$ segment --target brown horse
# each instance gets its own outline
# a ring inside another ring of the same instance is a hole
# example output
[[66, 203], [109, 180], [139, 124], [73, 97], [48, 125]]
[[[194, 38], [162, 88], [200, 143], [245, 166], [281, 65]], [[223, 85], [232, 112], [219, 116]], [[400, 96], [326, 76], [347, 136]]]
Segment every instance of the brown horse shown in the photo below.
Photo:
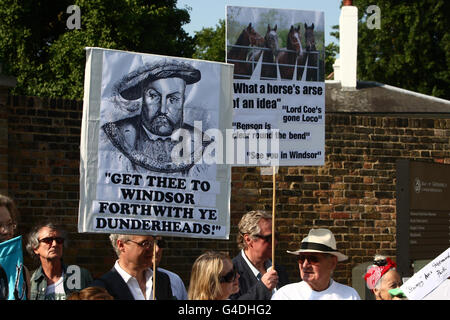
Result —
[[261, 79], [267, 80], [270, 79], [277, 79], [277, 68], [276, 59], [278, 55], [279, 48], [278, 41], [277, 28], [276, 24], [273, 29], [268, 25], [267, 31], [265, 37], [265, 48], [263, 51], [263, 58], [261, 72]]
[[264, 38], [260, 34], [256, 32], [251, 23], [242, 31], [237, 40], [235, 46], [233, 46], [228, 53], [227, 58], [227, 62], [234, 64], [234, 79], [249, 79], [251, 75], [252, 69], [251, 62], [247, 62], [250, 48], [247, 48], [251, 46], [262, 47], [264, 44]]
[[296, 63], [298, 66], [302, 62], [303, 56], [303, 50], [301, 42], [300, 31], [300, 24], [296, 29], [292, 24], [290, 30], [287, 36], [287, 44], [286, 51], [281, 51], [278, 55], [278, 63], [280, 71], [281, 78], [291, 80], [297, 80], [297, 77], [293, 77]]
[[304, 62], [301, 64], [305, 65], [306, 61], [307, 61], [306, 81], [318, 81], [317, 77], [318, 73], [316, 68], [310, 68], [313, 67], [318, 67], [318, 55], [316, 51], [314, 31], [314, 22], [309, 28], [305, 22], [305, 33], [306, 53], [304, 56]]

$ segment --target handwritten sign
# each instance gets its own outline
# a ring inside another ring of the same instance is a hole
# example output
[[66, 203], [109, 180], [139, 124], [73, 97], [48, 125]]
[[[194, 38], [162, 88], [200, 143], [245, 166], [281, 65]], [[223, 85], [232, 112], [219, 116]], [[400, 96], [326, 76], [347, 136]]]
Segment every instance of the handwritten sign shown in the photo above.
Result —
[[402, 285], [401, 289], [405, 294], [409, 300], [421, 300], [438, 286], [446, 279], [450, 276], [450, 248], [449, 248], [428, 264]]

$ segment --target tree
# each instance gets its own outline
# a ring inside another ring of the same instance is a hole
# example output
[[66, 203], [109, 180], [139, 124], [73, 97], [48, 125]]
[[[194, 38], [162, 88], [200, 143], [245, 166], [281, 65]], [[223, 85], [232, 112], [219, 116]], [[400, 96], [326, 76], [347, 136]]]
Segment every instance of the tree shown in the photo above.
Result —
[[199, 31], [195, 32], [195, 38], [194, 36], [195, 46], [195, 51], [192, 58], [221, 62], [225, 62], [225, 20], [220, 19], [218, 25], [217, 23], [215, 29], [211, 28], [203, 28]]
[[[83, 91], [85, 60], [85, 47], [98, 47], [183, 57], [192, 57], [195, 42], [181, 27], [190, 21], [188, 10], [176, 8], [176, 0], [60, 0], [56, 2], [49, 0], [2, 0], [0, 11], [0, 61], [3, 67], [3, 72], [17, 77], [17, 86], [12, 93], [39, 96], [62, 97], [72, 99], [82, 99]], [[81, 29], [67, 29], [66, 23], [72, 14], [66, 12], [68, 7], [73, 4], [80, 7]]]
[[373, 80], [430, 95], [447, 99], [450, 99], [450, 34], [448, 30], [450, 6], [450, 2], [443, 0], [418, 0], [405, 2], [384, 0], [380, 0], [375, 3], [380, 9], [380, 29], [369, 29], [370, 19], [375, 18], [374, 12], [367, 13], [366, 9], [375, 2], [369, 0], [355, 0], [354, 5], [358, 7], [359, 18], [358, 35], [358, 79], [365, 80]]

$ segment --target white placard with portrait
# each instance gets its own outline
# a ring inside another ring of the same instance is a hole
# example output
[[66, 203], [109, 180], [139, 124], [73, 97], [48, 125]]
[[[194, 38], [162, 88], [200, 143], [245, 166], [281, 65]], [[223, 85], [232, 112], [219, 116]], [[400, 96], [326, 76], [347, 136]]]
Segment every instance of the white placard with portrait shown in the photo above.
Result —
[[222, 63], [97, 48], [87, 48], [87, 58], [81, 140], [79, 232], [115, 233], [227, 239], [229, 234], [230, 167], [220, 162], [205, 161], [205, 155], [214, 154], [215, 137], [231, 127], [232, 97], [231, 87], [233, 66]]

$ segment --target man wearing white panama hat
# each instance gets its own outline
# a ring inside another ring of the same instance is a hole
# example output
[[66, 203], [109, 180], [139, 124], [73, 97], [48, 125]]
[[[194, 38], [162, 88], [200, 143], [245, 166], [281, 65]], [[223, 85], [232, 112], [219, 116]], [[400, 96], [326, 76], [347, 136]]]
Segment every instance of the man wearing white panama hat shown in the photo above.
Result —
[[278, 290], [272, 297], [272, 300], [361, 300], [356, 290], [350, 287], [336, 282], [331, 278], [334, 270], [338, 262], [345, 261], [349, 257], [337, 251], [335, 238], [332, 232], [327, 229], [311, 229], [307, 237], [302, 240], [300, 249], [286, 252], [297, 256], [299, 267], [301, 277], [303, 281], [287, 285]]

